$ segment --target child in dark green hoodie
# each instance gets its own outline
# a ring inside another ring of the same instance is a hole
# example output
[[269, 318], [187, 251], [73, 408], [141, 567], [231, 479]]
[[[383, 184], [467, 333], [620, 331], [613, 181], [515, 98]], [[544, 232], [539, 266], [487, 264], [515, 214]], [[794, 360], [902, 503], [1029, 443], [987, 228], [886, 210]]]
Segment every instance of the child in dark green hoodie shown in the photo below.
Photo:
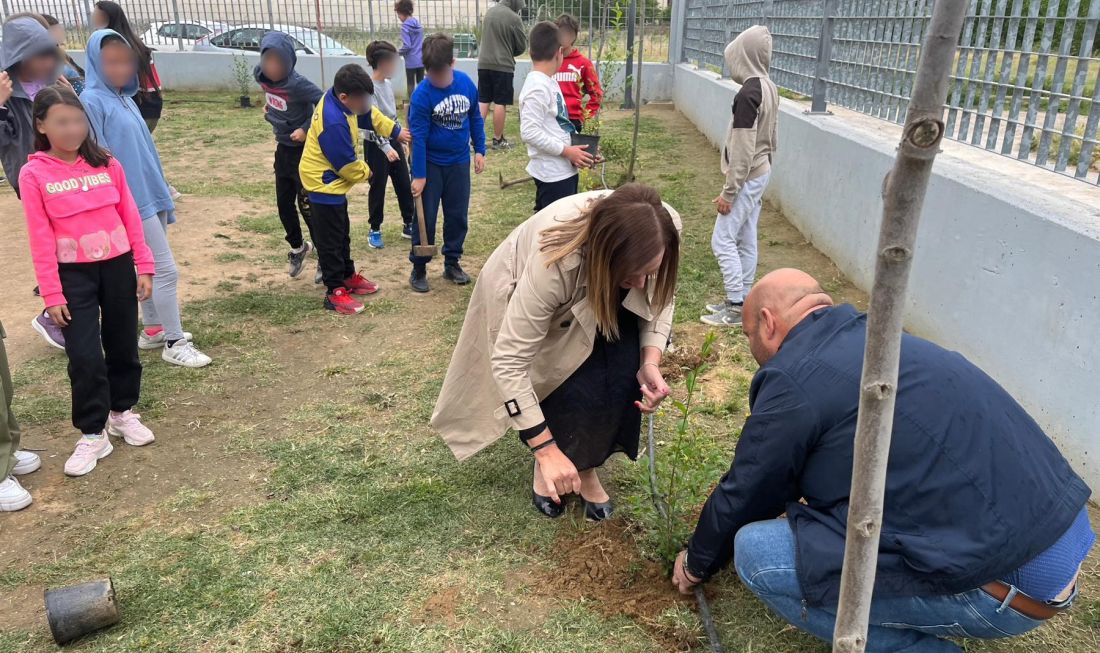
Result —
[[321, 89], [295, 70], [296, 60], [295, 44], [290, 36], [281, 32], [273, 31], [266, 34], [261, 43], [261, 62], [254, 70], [254, 77], [265, 93], [265, 118], [272, 126], [277, 144], [274, 159], [276, 197], [279, 215], [291, 250], [288, 254], [288, 275], [296, 278], [302, 271], [307, 256], [313, 249], [312, 243], [304, 239], [299, 220], [299, 214], [310, 230], [310, 204], [299, 175], [299, 164], [315, 106], [323, 94]]

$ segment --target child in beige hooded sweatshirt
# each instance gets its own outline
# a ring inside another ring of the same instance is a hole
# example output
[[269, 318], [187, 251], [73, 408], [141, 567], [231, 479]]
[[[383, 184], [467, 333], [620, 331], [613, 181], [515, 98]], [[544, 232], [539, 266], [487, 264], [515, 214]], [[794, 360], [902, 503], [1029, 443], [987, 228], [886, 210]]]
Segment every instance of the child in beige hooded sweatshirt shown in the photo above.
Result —
[[732, 78], [740, 87], [732, 105], [732, 114], [721, 155], [721, 168], [725, 181], [721, 192], [714, 201], [718, 213], [712, 239], [712, 249], [719, 263], [725, 286], [725, 301], [706, 306], [708, 313], [701, 317], [702, 322], [715, 326], [739, 326], [741, 322], [742, 304], [754, 281], [757, 259], [757, 228], [763, 196], [770, 176], [772, 155], [777, 145], [778, 91], [768, 74], [772, 50], [772, 36], [766, 27], [757, 25], [742, 32], [725, 49], [724, 56]]

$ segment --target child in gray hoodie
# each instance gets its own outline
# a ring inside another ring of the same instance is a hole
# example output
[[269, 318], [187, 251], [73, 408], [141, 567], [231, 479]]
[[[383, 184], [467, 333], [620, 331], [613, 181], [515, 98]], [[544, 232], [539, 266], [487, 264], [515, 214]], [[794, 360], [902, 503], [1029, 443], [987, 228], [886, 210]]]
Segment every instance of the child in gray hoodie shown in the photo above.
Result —
[[770, 176], [772, 154], [777, 147], [778, 91], [768, 74], [772, 50], [772, 36], [766, 27], [757, 25], [742, 32], [724, 50], [725, 59], [733, 81], [741, 85], [732, 105], [732, 114], [722, 151], [720, 164], [725, 180], [721, 193], [714, 201], [718, 213], [712, 239], [712, 248], [723, 275], [726, 297], [722, 303], [708, 305], [700, 321], [711, 326], [737, 326], [741, 324], [742, 305], [754, 282], [757, 260], [757, 230], [763, 195]]
[[315, 105], [323, 95], [322, 90], [295, 70], [296, 60], [295, 44], [291, 36], [274, 30], [267, 33], [261, 41], [261, 62], [254, 70], [254, 77], [265, 93], [265, 118], [272, 126], [277, 144], [274, 160], [276, 198], [280, 220], [284, 228], [285, 238], [291, 249], [288, 255], [288, 273], [293, 279], [302, 272], [306, 259], [313, 248], [312, 242], [304, 239], [298, 215], [310, 230], [310, 204], [299, 175], [299, 165]]

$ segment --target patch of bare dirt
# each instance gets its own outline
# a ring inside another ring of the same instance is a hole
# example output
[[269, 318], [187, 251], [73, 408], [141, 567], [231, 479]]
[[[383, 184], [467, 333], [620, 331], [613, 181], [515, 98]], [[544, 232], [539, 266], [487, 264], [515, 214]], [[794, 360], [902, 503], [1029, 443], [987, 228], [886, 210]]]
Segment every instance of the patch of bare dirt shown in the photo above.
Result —
[[590, 601], [598, 612], [608, 617], [628, 617], [641, 625], [665, 650], [678, 653], [689, 651], [699, 642], [699, 632], [661, 618], [667, 611], [686, 605], [694, 605], [694, 599], [680, 595], [672, 586], [662, 565], [641, 555], [630, 526], [622, 519], [614, 519], [579, 532], [563, 532], [553, 549], [557, 552], [554, 569], [541, 571], [541, 581], [556, 588], [557, 595], [565, 599]]

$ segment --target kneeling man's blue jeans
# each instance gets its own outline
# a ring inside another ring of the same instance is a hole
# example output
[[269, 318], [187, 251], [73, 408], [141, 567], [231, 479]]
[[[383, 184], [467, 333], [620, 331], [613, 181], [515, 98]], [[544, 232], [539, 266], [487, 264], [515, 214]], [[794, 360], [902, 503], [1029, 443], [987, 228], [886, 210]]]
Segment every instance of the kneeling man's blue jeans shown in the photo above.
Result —
[[[875, 599], [872, 604], [866, 653], [958, 653], [963, 649], [940, 637], [965, 637], [987, 639], [1008, 637], [1023, 634], [1044, 623], [1027, 617], [978, 589], [955, 595]], [[804, 605], [797, 574], [794, 537], [786, 519], [777, 519], [750, 524], [737, 532], [735, 540], [735, 567], [741, 579], [754, 594], [792, 625], [826, 641], [832, 640], [836, 611]]]

